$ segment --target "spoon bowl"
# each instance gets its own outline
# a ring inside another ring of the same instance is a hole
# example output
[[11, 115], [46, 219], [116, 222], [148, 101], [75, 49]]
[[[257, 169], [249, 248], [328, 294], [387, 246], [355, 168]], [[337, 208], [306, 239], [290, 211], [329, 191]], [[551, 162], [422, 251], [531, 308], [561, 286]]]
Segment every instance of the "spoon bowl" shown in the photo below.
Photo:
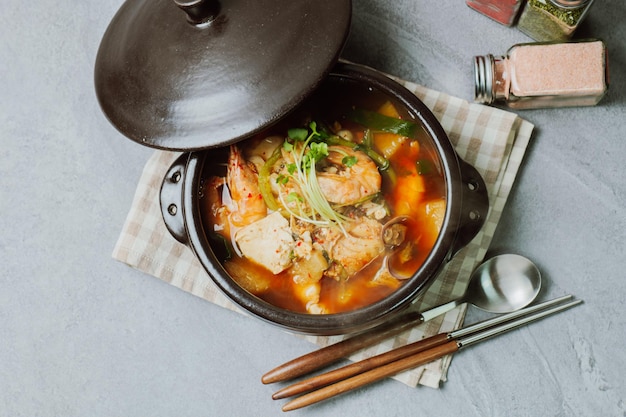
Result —
[[468, 303], [485, 311], [496, 313], [508, 313], [521, 309], [534, 301], [541, 287], [541, 274], [534, 263], [521, 255], [511, 254], [504, 254], [493, 257], [479, 265], [473, 272], [466, 290], [462, 296], [446, 303], [422, 312], [420, 321], [426, 321], [445, 313], [464, 303]]
[[541, 276], [540, 272], [534, 263], [525, 257], [514, 254], [504, 254], [493, 257], [481, 264], [472, 274], [465, 296], [465, 301], [485, 311], [496, 313], [505, 313], [515, 311], [527, 306], [536, 298], [541, 287]]

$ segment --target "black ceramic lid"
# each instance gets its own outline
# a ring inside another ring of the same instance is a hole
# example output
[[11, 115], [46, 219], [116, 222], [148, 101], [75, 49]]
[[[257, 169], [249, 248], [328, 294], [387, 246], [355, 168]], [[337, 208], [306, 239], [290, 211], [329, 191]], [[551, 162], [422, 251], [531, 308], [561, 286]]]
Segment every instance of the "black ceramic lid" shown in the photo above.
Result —
[[285, 115], [305, 99], [326, 76], [338, 57], [349, 31], [351, 12], [351, 0], [127, 0], [114, 17], [104, 35], [98, 53], [95, 66], [95, 89], [102, 109], [113, 125], [132, 140], [151, 147], [175, 150], [194, 150], [233, 143], [270, 125]]

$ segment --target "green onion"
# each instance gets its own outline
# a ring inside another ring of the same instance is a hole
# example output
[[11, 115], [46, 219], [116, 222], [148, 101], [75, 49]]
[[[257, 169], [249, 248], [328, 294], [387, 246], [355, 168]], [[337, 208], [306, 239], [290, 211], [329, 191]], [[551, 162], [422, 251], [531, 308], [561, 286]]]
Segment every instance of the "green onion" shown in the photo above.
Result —
[[225, 259], [226, 260], [231, 260], [233, 251], [231, 245], [227, 239], [225, 237], [218, 233], [211, 232], [209, 235], [210, 240], [211, 240], [217, 244], [222, 244], [226, 252]]
[[418, 174], [421, 175], [428, 175], [432, 173], [433, 173], [434, 169], [433, 165], [431, 161], [427, 159], [421, 159], [416, 162], [417, 170]]
[[[281, 209], [272, 192], [269, 178], [271, 169], [280, 158], [281, 156], [281, 147], [279, 146], [274, 151], [270, 157], [260, 169], [258, 179], [260, 191], [265, 203], [270, 210], [276, 211]], [[279, 182], [285, 182], [289, 179], [283, 177], [278, 179]]]
[[412, 122], [387, 116], [383, 115], [379, 113], [362, 109], [354, 109], [348, 116], [349, 119], [367, 128], [397, 134], [411, 138], [414, 138], [417, 131], [418, 125]]
[[370, 129], [366, 129], [364, 132], [363, 142], [362, 140], [363, 145], [367, 147], [368, 148], [373, 148], [374, 144], [373, 138], [373, 134]]

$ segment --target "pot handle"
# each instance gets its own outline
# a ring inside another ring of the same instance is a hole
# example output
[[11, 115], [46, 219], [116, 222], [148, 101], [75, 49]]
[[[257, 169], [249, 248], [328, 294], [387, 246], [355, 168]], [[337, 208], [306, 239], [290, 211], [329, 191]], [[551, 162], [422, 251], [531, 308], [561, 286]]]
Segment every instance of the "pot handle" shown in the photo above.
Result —
[[162, 216], [166, 226], [171, 235], [178, 241], [184, 244], [188, 243], [184, 217], [182, 200], [183, 196], [183, 187], [188, 154], [181, 154], [172, 164], [169, 168], [162, 182], [160, 192], [160, 203]]
[[450, 259], [470, 242], [478, 233], [482, 227], [487, 217], [489, 210], [489, 201], [488, 192], [484, 180], [478, 171], [471, 165], [459, 158], [459, 164], [463, 186], [463, 193], [461, 213], [457, 230], [457, 234], [450, 254]]

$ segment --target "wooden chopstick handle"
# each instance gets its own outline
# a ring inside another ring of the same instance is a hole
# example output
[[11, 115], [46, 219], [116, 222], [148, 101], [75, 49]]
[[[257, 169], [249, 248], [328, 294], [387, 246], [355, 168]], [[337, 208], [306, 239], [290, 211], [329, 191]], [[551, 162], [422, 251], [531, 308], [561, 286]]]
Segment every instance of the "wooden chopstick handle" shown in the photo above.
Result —
[[398, 334], [406, 330], [411, 327], [418, 325], [423, 321], [420, 313], [416, 312], [408, 312], [392, 320], [385, 324], [353, 337], [323, 348], [317, 350], [292, 360], [271, 370], [262, 376], [262, 383], [267, 384], [292, 379], [304, 375], [333, 363], [363, 348], [374, 344]]
[[327, 399], [385, 378], [432, 361], [449, 354], [456, 352], [459, 348], [455, 339], [443, 344], [371, 370], [365, 372], [344, 380], [298, 397], [284, 405], [282, 411], [289, 411], [304, 407]]
[[317, 389], [347, 378], [387, 364], [445, 343], [449, 340], [448, 333], [441, 333], [434, 336], [423, 339], [407, 345], [354, 363], [304, 380], [283, 388], [272, 395], [272, 399], [281, 399]]

